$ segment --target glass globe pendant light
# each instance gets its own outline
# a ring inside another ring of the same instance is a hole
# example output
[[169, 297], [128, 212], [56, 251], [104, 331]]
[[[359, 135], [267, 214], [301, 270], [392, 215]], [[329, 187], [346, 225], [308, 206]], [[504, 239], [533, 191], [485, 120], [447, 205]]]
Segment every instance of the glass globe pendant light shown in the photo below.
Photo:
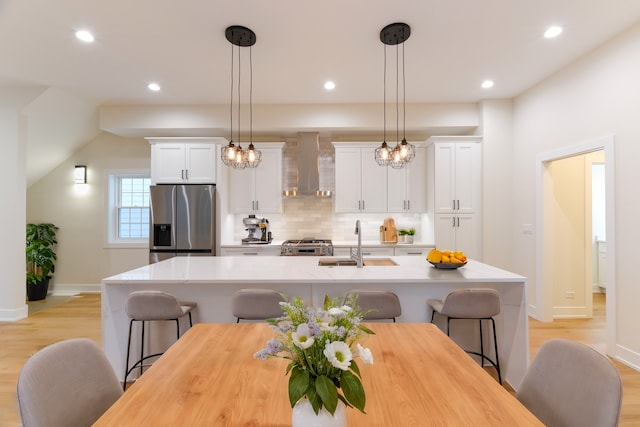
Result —
[[[405, 23], [394, 23], [388, 25], [381, 30], [380, 35], [380, 39], [384, 45], [384, 135], [382, 145], [375, 150], [375, 160], [381, 166], [390, 166], [393, 168], [402, 168], [408, 163], [412, 161], [415, 156], [415, 146], [407, 142], [405, 134], [406, 122], [406, 102], [404, 47], [404, 42], [409, 38], [411, 31], [409, 26]], [[387, 60], [386, 47], [396, 45], [396, 146], [391, 150], [386, 143], [386, 76]], [[399, 126], [400, 109], [399, 96], [400, 70], [399, 45], [402, 45], [402, 91], [403, 95], [402, 106], [403, 125], [402, 132], [403, 135], [401, 143], [399, 136], [400, 127]]]
[[[261, 152], [255, 148], [252, 141], [253, 137], [252, 126], [252, 64], [251, 47], [256, 43], [256, 36], [254, 32], [248, 28], [241, 26], [230, 26], [225, 31], [225, 36], [232, 46], [231, 65], [230, 130], [231, 135], [229, 144], [221, 149], [221, 161], [226, 165], [238, 169], [243, 169], [247, 167], [253, 168], [257, 167], [261, 160]], [[241, 60], [240, 47], [249, 47], [250, 73], [250, 99], [249, 103], [250, 111], [250, 116], [249, 120], [250, 124], [250, 142], [248, 150], [245, 153], [240, 144], [240, 119], [241, 83]], [[238, 81], [237, 85], [238, 89], [238, 110], [237, 115], [238, 129], [237, 133], [238, 137], [238, 145], [236, 146], [233, 141], [233, 125], [234, 120], [233, 116], [234, 80], [234, 46], [238, 46]]]

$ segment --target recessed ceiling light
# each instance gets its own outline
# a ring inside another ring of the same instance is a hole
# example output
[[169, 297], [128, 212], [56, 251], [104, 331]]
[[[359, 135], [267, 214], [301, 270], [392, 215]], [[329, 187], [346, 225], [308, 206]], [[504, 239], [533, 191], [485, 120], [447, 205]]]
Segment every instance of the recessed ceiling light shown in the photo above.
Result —
[[332, 81], [327, 81], [326, 83], [325, 81], [324, 88], [327, 90], [331, 90], [335, 89], [335, 83]]
[[552, 38], [556, 37], [562, 33], [563, 29], [562, 27], [558, 26], [551, 26], [545, 31], [544, 36], [546, 38]]
[[485, 89], [486, 89], [490, 88], [494, 86], [494, 82], [491, 80], [486, 80], [482, 82], [481, 87]]
[[81, 40], [89, 43], [94, 41], [94, 37], [89, 31], [85, 30], [77, 30], [75, 34], [76, 37]]
[[160, 91], [160, 87], [159, 84], [155, 83], [151, 82], [153, 83], [149, 83], [147, 87], [148, 87], [149, 90], [154, 91]]

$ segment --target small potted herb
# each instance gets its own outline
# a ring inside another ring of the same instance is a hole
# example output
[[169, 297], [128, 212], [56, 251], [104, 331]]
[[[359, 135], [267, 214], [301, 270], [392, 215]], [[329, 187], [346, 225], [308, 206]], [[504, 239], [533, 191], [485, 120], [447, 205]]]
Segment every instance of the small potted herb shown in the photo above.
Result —
[[415, 228], [405, 229], [403, 228], [398, 230], [399, 239], [399, 243], [407, 243], [412, 244], [414, 240], [415, 230]]
[[57, 245], [56, 234], [58, 227], [53, 224], [47, 223], [41, 224], [27, 224], [26, 229], [26, 275], [27, 297], [29, 301], [40, 300], [46, 297], [48, 290], [49, 282], [55, 269], [56, 254], [53, 248], [56, 243]]

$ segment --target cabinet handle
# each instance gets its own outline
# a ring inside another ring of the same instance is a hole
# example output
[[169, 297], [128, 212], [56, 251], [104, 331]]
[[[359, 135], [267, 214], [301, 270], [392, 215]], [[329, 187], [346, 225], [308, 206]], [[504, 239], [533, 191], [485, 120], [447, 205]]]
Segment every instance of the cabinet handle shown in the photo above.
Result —
[[454, 198], [452, 201], [452, 210], [455, 210], [456, 208], [456, 202]]
[[460, 224], [459, 217], [457, 217], [457, 227], [460, 227]]
[[184, 169], [181, 169], [181, 179], [184, 180]]
[[407, 200], [407, 209], [408, 211], [411, 210], [410, 204], [410, 200]]
[[259, 202], [257, 199], [255, 202], [255, 210], [258, 211], [259, 209]]
[[189, 178], [188, 170], [184, 170], [185, 179], [188, 180]]
[[363, 199], [362, 204], [362, 209], [363, 211], [366, 210], [365, 206], [365, 202]]
[[457, 205], [456, 209], [459, 210], [460, 209], [459, 204], [459, 198], [457, 201]]
[[359, 211], [362, 210], [361, 205], [361, 200], [358, 200], [358, 209]]

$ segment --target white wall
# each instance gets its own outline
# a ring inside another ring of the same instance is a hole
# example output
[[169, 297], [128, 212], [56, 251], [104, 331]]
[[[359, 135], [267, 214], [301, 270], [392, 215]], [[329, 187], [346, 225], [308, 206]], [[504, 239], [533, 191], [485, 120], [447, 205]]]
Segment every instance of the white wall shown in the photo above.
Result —
[[27, 119], [21, 110], [42, 92], [45, 88], [25, 87], [24, 88], [0, 89], [0, 145], [2, 152], [0, 159], [0, 181], [4, 184], [0, 189], [0, 198], [2, 202], [0, 212], [0, 224], [2, 224], [2, 239], [0, 245], [0, 268], [2, 275], [0, 282], [0, 321], [14, 321], [27, 316], [25, 276], [25, 226], [26, 206], [25, 202], [26, 184], [26, 163]]
[[[640, 299], [640, 289], [636, 267], [637, 245], [640, 235], [637, 218], [640, 207], [637, 185], [640, 180], [640, 169], [637, 165], [640, 158], [640, 121], [637, 116], [640, 109], [640, 38], [640, 24], [629, 30], [517, 98], [514, 104], [514, 166], [513, 181], [517, 185], [513, 192], [515, 224], [535, 224], [536, 202], [536, 155], [609, 135], [615, 135], [616, 228], [615, 271], [617, 281], [616, 302], [617, 312], [606, 314], [615, 318], [618, 328], [615, 334], [617, 355], [630, 363], [640, 366], [640, 336], [637, 332], [637, 325], [640, 321], [637, 303]], [[514, 261], [511, 269], [529, 278], [529, 300], [535, 303], [536, 292], [535, 285], [536, 264], [535, 253], [535, 240], [521, 234], [516, 234], [513, 247]]]
[[[107, 170], [150, 170], [150, 145], [145, 139], [126, 139], [103, 132], [27, 190], [27, 222], [51, 222], [59, 227], [56, 270], [51, 285], [51, 290], [58, 293], [88, 290], [98, 290], [102, 278], [144, 265], [148, 263], [148, 248], [116, 249], [105, 247], [104, 232], [107, 184], [106, 179]], [[87, 165], [88, 181], [86, 185], [73, 184], [73, 170], [75, 164]]]

